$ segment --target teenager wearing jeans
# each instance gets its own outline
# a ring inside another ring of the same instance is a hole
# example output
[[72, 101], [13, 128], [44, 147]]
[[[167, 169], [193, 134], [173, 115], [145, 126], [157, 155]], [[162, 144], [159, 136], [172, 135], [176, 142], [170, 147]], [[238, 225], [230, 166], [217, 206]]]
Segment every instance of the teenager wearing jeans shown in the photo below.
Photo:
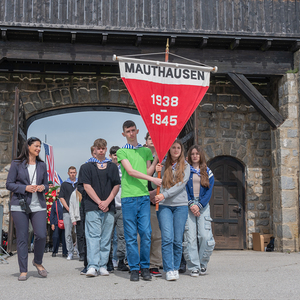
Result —
[[161, 171], [162, 173], [162, 186], [159, 194], [155, 198], [155, 202], [159, 204], [159, 210], [157, 213], [159, 224], [161, 230], [163, 267], [166, 274], [166, 281], [175, 280], [179, 279], [179, 270], [182, 254], [182, 249], [183, 235], [188, 213], [188, 200], [185, 186], [189, 178], [190, 172], [190, 168], [184, 157], [184, 149], [180, 140], [175, 140], [167, 154], [167, 158], [164, 167], [160, 163], [156, 167], [156, 172]]
[[119, 189], [120, 180], [117, 166], [105, 157], [107, 149], [107, 142], [103, 139], [98, 139], [94, 141], [95, 153], [95, 157], [90, 158], [87, 163], [83, 164], [80, 169], [79, 176], [79, 186], [83, 185], [87, 195], [85, 199], [85, 232], [87, 248], [87, 253], [88, 269], [86, 273], [86, 277], [94, 277], [100, 274], [104, 276], [109, 275], [107, 268], [107, 264], [109, 257], [111, 242], [111, 237], [114, 221], [114, 199]]
[[[128, 262], [131, 272], [130, 281], [139, 281], [139, 271], [141, 268], [141, 274], [144, 280], [151, 280], [150, 270], [149, 272], [150, 260], [151, 232], [150, 215], [150, 199], [147, 184], [147, 180], [151, 181], [160, 186], [161, 184], [161, 179], [151, 177], [158, 159], [156, 157], [151, 165], [153, 157], [150, 149], [144, 147], [137, 142], [137, 135], [139, 131], [133, 121], [126, 121], [123, 125], [123, 131], [122, 135], [126, 137], [127, 143], [125, 146], [117, 151], [118, 162], [121, 164], [122, 178], [121, 184], [122, 188], [121, 195], [121, 200], [124, 228], [124, 234], [126, 243], [127, 257]], [[137, 231], [141, 239], [139, 254], [137, 239]]]
[[59, 198], [60, 200], [63, 205], [63, 218], [65, 230], [65, 236], [66, 246], [68, 251], [68, 255], [67, 260], [72, 260], [73, 258], [73, 253], [74, 247], [72, 237], [72, 231], [73, 225], [70, 216], [69, 212], [70, 198], [71, 195], [76, 188], [77, 186], [77, 177], [76, 179], [77, 172], [75, 167], [71, 165], [68, 169], [68, 173], [69, 177], [66, 181], [63, 182], [60, 189]]
[[204, 150], [195, 144], [188, 150], [188, 161], [190, 165], [191, 172], [189, 180], [186, 186], [189, 202], [189, 210], [187, 224], [185, 233], [184, 234], [185, 246], [184, 253], [188, 268], [191, 272], [190, 275], [195, 277], [206, 274], [207, 266], [215, 245], [215, 241], [213, 237], [211, 225], [212, 220], [210, 214], [210, 210], [209, 201], [211, 197], [214, 184], [214, 176], [211, 170], [207, 167]]

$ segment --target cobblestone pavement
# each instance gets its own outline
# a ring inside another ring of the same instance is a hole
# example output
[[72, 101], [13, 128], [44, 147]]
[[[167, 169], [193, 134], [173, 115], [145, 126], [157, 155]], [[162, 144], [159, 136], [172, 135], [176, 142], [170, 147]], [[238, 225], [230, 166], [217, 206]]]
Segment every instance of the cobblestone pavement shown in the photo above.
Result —
[[76, 259], [68, 261], [59, 254], [54, 259], [49, 252], [44, 255], [44, 265], [49, 273], [46, 279], [40, 278], [31, 263], [34, 254], [29, 254], [29, 279], [23, 283], [17, 280], [19, 273], [16, 254], [8, 259], [9, 264], [0, 264], [0, 299], [108, 299], [228, 299], [300, 299], [300, 253], [275, 253], [251, 251], [214, 251], [208, 267], [208, 275], [197, 277], [190, 277], [187, 271], [175, 282], [167, 282], [164, 277], [154, 278], [149, 282], [141, 280], [137, 282], [130, 282], [128, 272], [116, 271], [108, 276], [101, 276], [89, 279], [79, 274], [83, 264]]

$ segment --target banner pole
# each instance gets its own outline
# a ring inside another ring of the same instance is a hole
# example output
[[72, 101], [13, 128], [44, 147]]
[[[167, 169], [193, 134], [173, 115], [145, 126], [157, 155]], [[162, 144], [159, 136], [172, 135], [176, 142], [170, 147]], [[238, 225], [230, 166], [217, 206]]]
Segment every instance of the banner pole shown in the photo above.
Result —
[[[165, 54], [165, 62], [168, 62], [169, 56], [169, 37], [167, 40]], [[160, 187], [157, 187], [157, 190], [156, 195], [160, 194]], [[159, 205], [160, 204], [156, 203], [156, 211], [160, 210], [159, 209]], [[158, 178], [161, 178], [161, 173], [159, 170], [158, 174]]]

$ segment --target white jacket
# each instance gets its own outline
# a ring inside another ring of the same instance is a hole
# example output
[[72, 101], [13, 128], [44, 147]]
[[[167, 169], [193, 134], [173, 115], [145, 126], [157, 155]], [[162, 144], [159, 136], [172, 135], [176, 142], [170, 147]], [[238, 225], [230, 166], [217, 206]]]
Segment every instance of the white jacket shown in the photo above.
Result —
[[72, 193], [70, 197], [69, 206], [69, 212], [72, 223], [75, 222], [79, 221], [81, 220], [80, 216], [79, 205], [79, 199], [76, 193], [77, 189], [75, 189]]

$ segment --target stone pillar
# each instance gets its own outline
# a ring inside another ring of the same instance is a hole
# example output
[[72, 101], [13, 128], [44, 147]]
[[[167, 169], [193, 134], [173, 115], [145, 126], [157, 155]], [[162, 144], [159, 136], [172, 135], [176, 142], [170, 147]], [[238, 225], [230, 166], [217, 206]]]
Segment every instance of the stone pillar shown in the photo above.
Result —
[[10, 167], [10, 165], [5, 166], [0, 172], [0, 204], [3, 205], [4, 208], [3, 223], [2, 222], [3, 227], [2, 227], [5, 232], [8, 232], [9, 224], [9, 208], [10, 192], [5, 188], [6, 184], [7, 175]]
[[299, 110], [298, 87], [297, 79], [299, 74], [292, 73], [288, 73], [278, 82], [279, 111], [285, 119], [284, 123], [277, 129], [272, 131], [272, 160], [273, 182], [273, 231], [275, 238], [275, 247], [277, 251], [290, 252], [299, 251], [299, 215], [298, 192], [299, 178], [298, 180], [299, 170]]

